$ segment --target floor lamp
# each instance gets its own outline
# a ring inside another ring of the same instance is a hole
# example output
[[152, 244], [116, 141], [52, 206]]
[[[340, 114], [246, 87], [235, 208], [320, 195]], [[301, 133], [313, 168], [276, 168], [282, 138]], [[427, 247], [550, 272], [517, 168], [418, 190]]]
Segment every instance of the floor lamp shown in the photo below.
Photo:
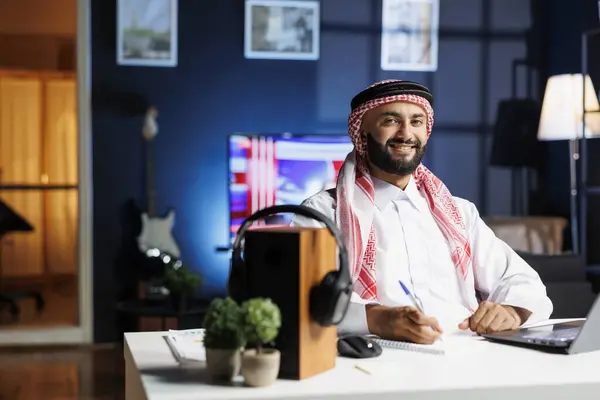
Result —
[[[570, 157], [569, 167], [570, 195], [570, 219], [573, 253], [579, 255], [580, 247], [577, 204], [579, 200], [577, 164], [579, 160], [579, 139], [583, 137], [589, 138], [600, 135], [600, 116], [596, 114], [587, 114], [588, 111], [595, 111], [600, 109], [600, 105], [590, 77], [586, 74], [584, 82], [582, 74], [564, 74], [550, 77], [546, 86], [538, 131], [538, 141], [568, 140]], [[583, 102], [584, 90], [585, 84], [585, 99]], [[584, 102], [586, 112], [584, 120]]]

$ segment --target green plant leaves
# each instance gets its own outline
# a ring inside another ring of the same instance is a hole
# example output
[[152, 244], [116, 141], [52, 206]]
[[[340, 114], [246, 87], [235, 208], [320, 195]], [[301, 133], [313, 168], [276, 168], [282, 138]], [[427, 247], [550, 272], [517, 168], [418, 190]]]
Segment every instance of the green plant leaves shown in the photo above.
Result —
[[244, 302], [241, 306], [230, 297], [214, 299], [211, 303], [204, 319], [204, 326], [205, 332], [204, 343], [206, 348], [221, 349], [233, 349], [244, 347], [248, 343], [258, 346], [268, 343], [277, 337], [282, 321], [280, 309], [270, 298], [255, 298]]
[[189, 294], [193, 293], [198, 287], [202, 286], [203, 282], [202, 277], [189, 271], [186, 267], [182, 266], [178, 268], [174, 268], [171, 264], [166, 269], [166, 270], [162, 278], [163, 283], [169, 290], [171, 292]]
[[273, 340], [277, 337], [281, 323], [281, 314], [278, 306], [269, 299], [263, 298], [255, 298], [247, 301], [242, 304], [242, 310], [244, 317], [244, 325], [247, 341], [254, 344], [264, 344]]
[[246, 343], [243, 326], [243, 316], [241, 308], [232, 298], [217, 298], [212, 301], [206, 314], [204, 321], [205, 334], [204, 343], [206, 348], [221, 349], [235, 349], [245, 346]]

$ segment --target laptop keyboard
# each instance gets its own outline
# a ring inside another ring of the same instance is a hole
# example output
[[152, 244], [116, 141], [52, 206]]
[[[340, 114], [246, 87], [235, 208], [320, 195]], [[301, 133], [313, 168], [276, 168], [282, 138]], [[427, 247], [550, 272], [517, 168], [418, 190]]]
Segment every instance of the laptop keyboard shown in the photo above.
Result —
[[574, 340], [579, 332], [580, 328], [569, 328], [567, 329], [563, 329], [555, 331], [547, 332], [542, 332], [529, 334], [524, 336], [524, 338], [531, 339], [539, 339], [552, 340], [556, 339], [564, 341], [569, 340]]

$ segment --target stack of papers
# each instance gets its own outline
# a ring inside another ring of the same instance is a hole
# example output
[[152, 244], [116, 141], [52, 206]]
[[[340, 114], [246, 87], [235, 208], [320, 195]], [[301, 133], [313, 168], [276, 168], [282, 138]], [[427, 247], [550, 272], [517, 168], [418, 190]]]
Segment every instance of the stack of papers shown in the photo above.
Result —
[[184, 364], [202, 361], [206, 360], [205, 350], [203, 342], [204, 336], [204, 331], [201, 329], [191, 329], [189, 330], [169, 330], [166, 340], [175, 358], [180, 364]]

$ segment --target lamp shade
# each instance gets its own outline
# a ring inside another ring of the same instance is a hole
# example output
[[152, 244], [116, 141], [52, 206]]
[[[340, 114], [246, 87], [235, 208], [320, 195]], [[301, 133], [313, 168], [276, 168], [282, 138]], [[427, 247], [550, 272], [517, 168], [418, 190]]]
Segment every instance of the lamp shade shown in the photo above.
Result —
[[[538, 130], [538, 140], [544, 141], [555, 140], [570, 140], [582, 137], [583, 99], [583, 81], [582, 74], [564, 74], [550, 77], [547, 83], [544, 96]], [[592, 112], [585, 115], [585, 138], [600, 135], [600, 105], [591, 78], [586, 74], [585, 81], [585, 112]]]

